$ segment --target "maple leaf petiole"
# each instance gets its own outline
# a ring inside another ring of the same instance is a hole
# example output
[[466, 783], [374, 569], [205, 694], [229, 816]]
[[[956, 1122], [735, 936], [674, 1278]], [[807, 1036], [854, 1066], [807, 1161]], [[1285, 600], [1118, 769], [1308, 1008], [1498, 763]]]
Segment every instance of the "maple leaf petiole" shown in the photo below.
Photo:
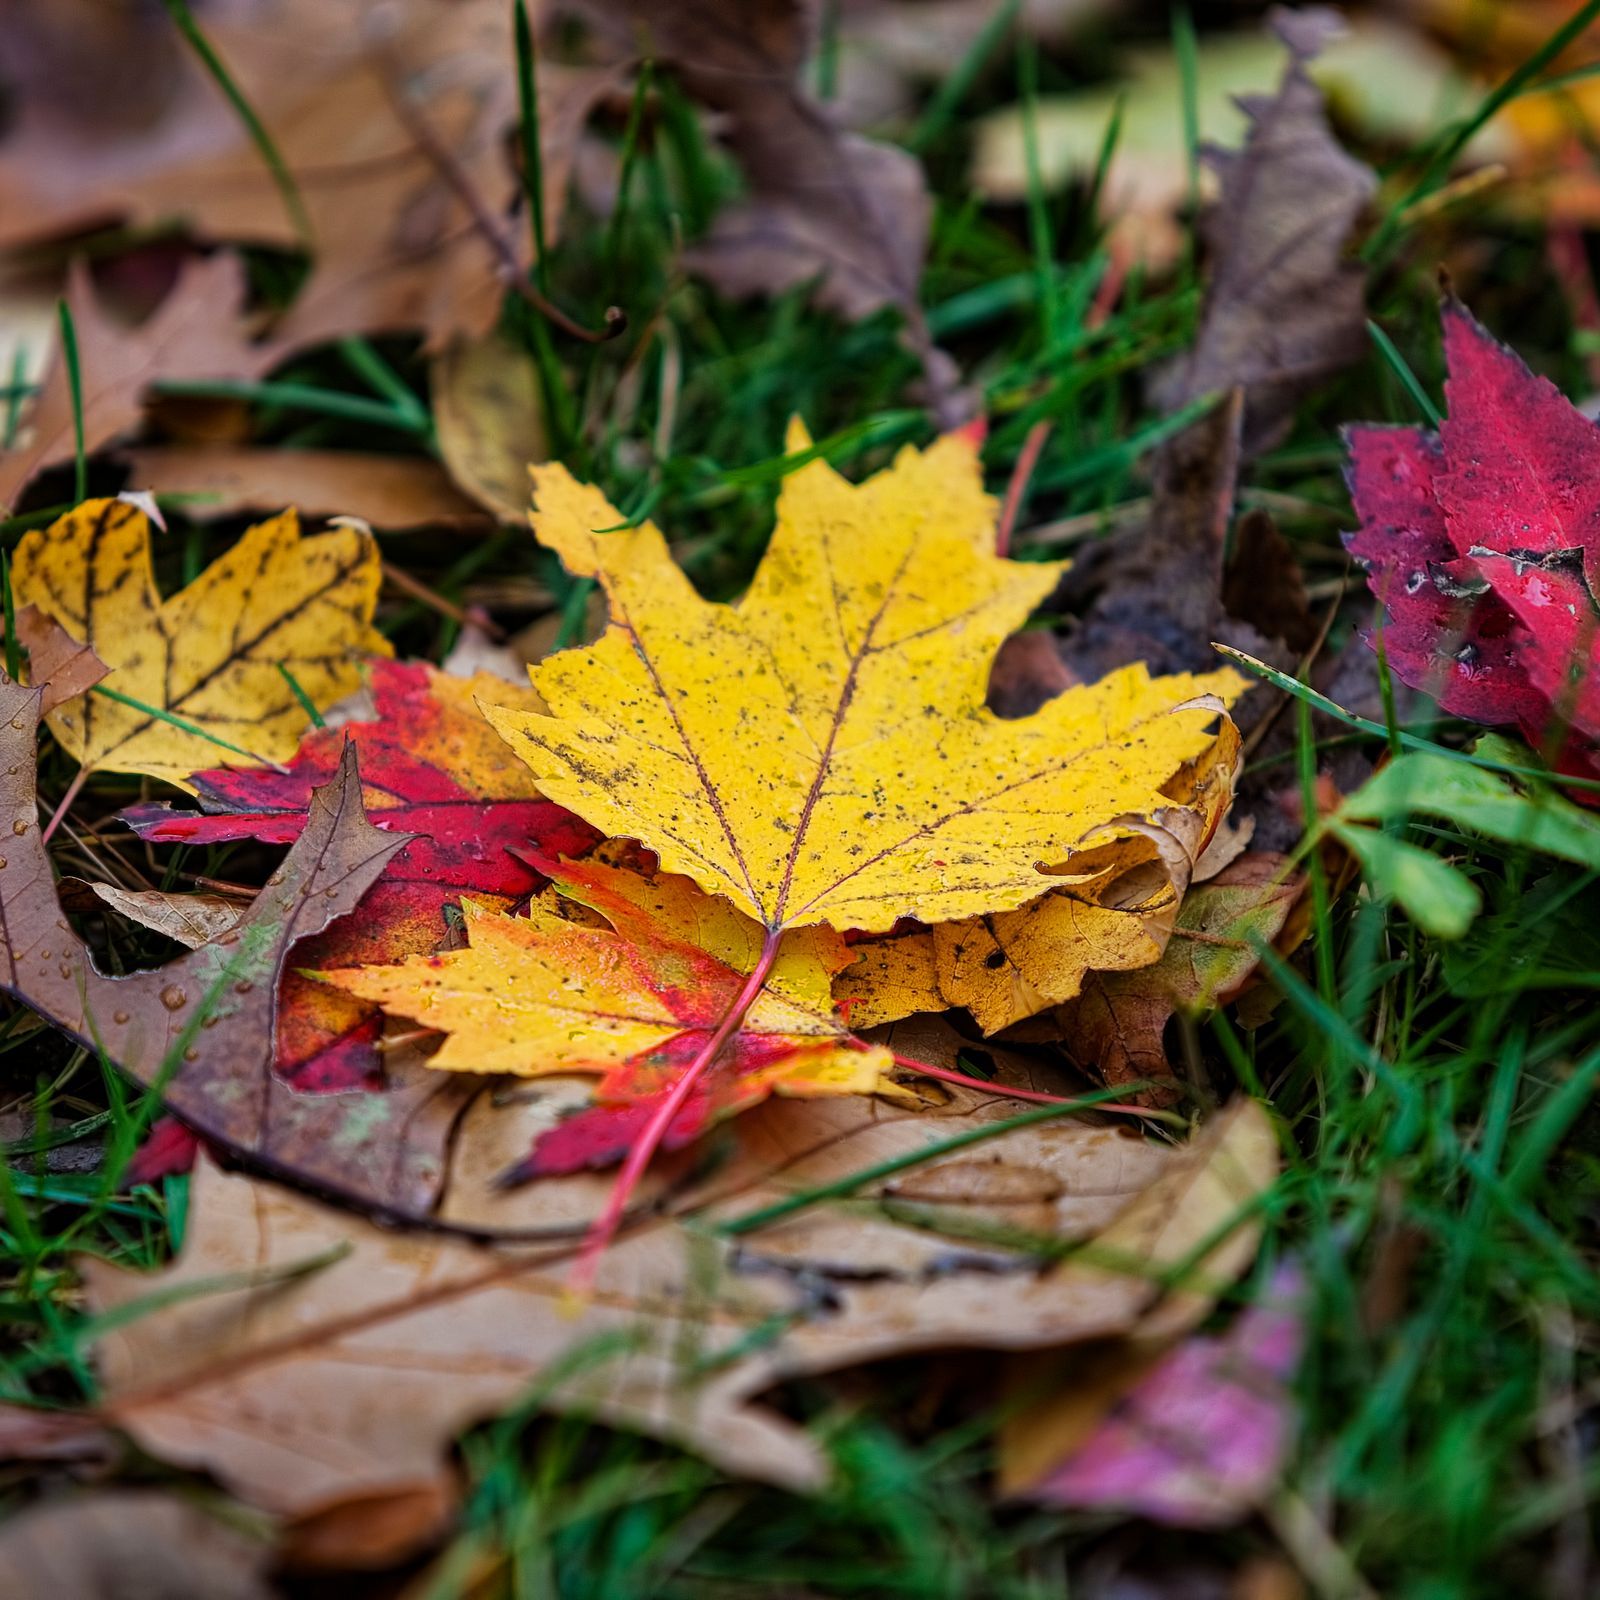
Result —
[[603, 1210], [592, 1225], [574, 1263], [569, 1286], [574, 1294], [583, 1298], [591, 1291], [600, 1259], [624, 1219], [630, 1197], [682, 1107], [743, 1022], [748, 1011], [762, 993], [777, 956], [782, 935], [782, 929], [767, 931], [756, 963], [710, 1038], [678, 1078], [628, 1153]]
[[[1067, 1105], [1076, 1103], [1074, 1097], [1066, 1097], [1004, 1085], [936, 1066], [896, 1052], [894, 1056], [895, 1064], [908, 1072], [997, 1096], [1046, 1105]], [[1146, 1107], [1116, 1102], [1096, 1102], [1090, 1109], [1131, 1114], [1143, 1117], [1163, 1115]]]

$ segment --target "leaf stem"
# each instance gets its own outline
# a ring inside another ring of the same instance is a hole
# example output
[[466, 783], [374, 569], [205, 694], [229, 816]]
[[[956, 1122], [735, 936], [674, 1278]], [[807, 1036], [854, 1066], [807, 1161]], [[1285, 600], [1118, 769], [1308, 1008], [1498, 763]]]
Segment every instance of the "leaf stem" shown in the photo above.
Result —
[[[950, 1069], [939, 1067], [896, 1052], [894, 1056], [895, 1065], [915, 1074], [1001, 1097], [1048, 1105], [1065, 1105], [1082, 1103], [1074, 1097], [1066, 1097], [1014, 1087], [963, 1074]], [[1149, 1108], [1118, 1102], [1097, 1102], [1081, 1108], [1102, 1111], [1120, 1112], [1146, 1117], [1154, 1114]]]
[[1049, 418], [1033, 423], [1027, 434], [1016, 461], [1006, 493], [996, 533], [995, 554], [1000, 557], [1007, 557], [1016, 522], [1037, 462], [1053, 425]]
[[80, 792], [90, 770], [87, 766], [81, 766], [70, 782], [61, 800], [46, 825], [40, 842], [47, 845], [54, 833]]
[[630, 1150], [609, 1195], [605, 1207], [590, 1228], [572, 1269], [570, 1288], [578, 1297], [586, 1297], [592, 1289], [600, 1259], [622, 1222], [631, 1195], [678, 1114], [735, 1033], [764, 988], [778, 952], [782, 930], [768, 930], [758, 960], [710, 1038], [673, 1085]]

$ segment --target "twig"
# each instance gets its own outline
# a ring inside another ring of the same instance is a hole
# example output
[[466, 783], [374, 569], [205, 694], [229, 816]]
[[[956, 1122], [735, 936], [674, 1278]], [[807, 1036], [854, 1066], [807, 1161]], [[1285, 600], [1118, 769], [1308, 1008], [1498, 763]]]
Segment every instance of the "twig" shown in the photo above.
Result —
[[40, 841], [47, 845], [73, 803], [81, 791], [89, 772], [88, 766], [80, 766], [67, 788], [62, 798], [45, 827]]
[[469, 611], [388, 561], [382, 561], [381, 566], [383, 577], [390, 583], [416, 600], [464, 627], [475, 627], [497, 640], [505, 639], [505, 630], [484, 614], [480, 607], [474, 607]]
[[415, 143], [466, 209], [472, 224], [496, 258], [503, 283], [564, 333], [585, 343], [600, 344], [622, 335], [629, 321], [621, 306], [608, 306], [605, 312], [605, 327], [598, 331], [582, 326], [542, 294], [529, 280], [517, 250], [507, 231], [500, 225], [454, 154], [447, 148], [425, 116], [413, 104], [402, 87], [403, 71], [386, 46], [376, 44], [373, 51], [384, 67], [379, 75], [392, 109]]
[[[1032, 1090], [1023, 1089], [988, 1081], [936, 1066], [895, 1052], [893, 1058], [896, 1065], [907, 1071], [961, 1087], [1001, 1097], [1047, 1105], [1068, 1105], [1074, 1103], [1074, 1097], [1065, 1097]], [[1117, 1102], [1098, 1102], [1083, 1108], [1089, 1110], [1119, 1112], [1144, 1117], [1152, 1114], [1148, 1108]]]
[[1018, 456], [1006, 493], [996, 532], [995, 554], [1003, 558], [1007, 556], [1016, 522], [1028, 485], [1053, 425], [1047, 418], [1035, 423], [1029, 430]]

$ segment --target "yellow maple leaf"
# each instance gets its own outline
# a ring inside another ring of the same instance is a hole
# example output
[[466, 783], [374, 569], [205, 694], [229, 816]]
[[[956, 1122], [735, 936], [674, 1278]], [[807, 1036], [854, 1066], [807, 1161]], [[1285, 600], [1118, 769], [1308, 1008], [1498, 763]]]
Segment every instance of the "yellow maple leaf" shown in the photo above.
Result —
[[11, 572], [17, 604], [32, 604], [93, 649], [111, 670], [99, 691], [57, 707], [46, 720], [59, 742], [84, 768], [147, 774], [188, 789], [189, 774], [217, 764], [222, 750], [267, 763], [293, 755], [308, 717], [285, 672], [315, 705], [323, 707], [359, 686], [362, 658], [392, 651], [371, 623], [380, 581], [379, 555], [370, 532], [348, 525], [303, 539], [293, 510], [255, 526], [181, 592], [163, 601], [154, 581], [149, 518], [126, 500], [88, 500], [44, 530], [31, 531], [18, 545]]
[[[1005, 561], [994, 553], [995, 502], [983, 491], [974, 441], [956, 433], [921, 451], [904, 449], [890, 468], [855, 487], [818, 459], [786, 478], [774, 536], [748, 593], [732, 607], [697, 596], [653, 524], [607, 533], [626, 519], [559, 465], [534, 468], [536, 535], [576, 575], [598, 577], [609, 598], [612, 625], [595, 645], [559, 653], [532, 670], [550, 716], [489, 707], [490, 718], [532, 768], [543, 792], [609, 834], [639, 838], [672, 870], [730, 899], [770, 931], [812, 924], [886, 932], [902, 916], [933, 923], [1013, 909], [1037, 897], [1090, 836], [1121, 815], [1144, 816], [1166, 803], [1161, 787], [1210, 745], [1217, 712], [1244, 687], [1232, 671], [1152, 679], [1141, 663], [1066, 692], [1026, 719], [1000, 720], [983, 704], [993, 653], [1058, 582], [1062, 564]], [[795, 427], [790, 450], [808, 444]]]
[[966, 1007], [987, 1035], [1076, 997], [1089, 973], [1130, 971], [1153, 964], [1161, 958], [1197, 864], [1230, 807], [1242, 743], [1230, 720], [1200, 759], [1181, 770], [1167, 786], [1169, 802], [1148, 819], [1121, 819], [1104, 830], [1107, 842], [1079, 853], [1057, 888], [1015, 910], [941, 925], [855, 946], [858, 960], [836, 979], [835, 995], [853, 1027], [865, 1027], [951, 1006]]
[[[574, 1118], [545, 1140], [524, 1176], [616, 1159], [724, 1019], [762, 954], [765, 932], [726, 901], [705, 894], [682, 875], [628, 871], [601, 860], [559, 862], [529, 857], [553, 877], [558, 894], [535, 899], [526, 916], [511, 916], [464, 900], [468, 946], [387, 965], [316, 974], [357, 995], [447, 1035], [431, 1064], [438, 1069], [540, 1076], [567, 1073], [601, 1074], [595, 1097], [603, 1105], [634, 1107], [630, 1118]], [[829, 928], [807, 927], [784, 936], [763, 986], [723, 1050], [720, 1075], [678, 1119], [669, 1144], [692, 1138], [711, 1117], [746, 1108], [773, 1094], [907, 1094], [892, 1081], [893, 1052], [852, 1037], [834, 1009], [831, 980], [852, 958], [842, 939]], [[573, 901], [599, 916], [574, 921]], [[582, 1161], [562, 1155], [577, 1148]]]

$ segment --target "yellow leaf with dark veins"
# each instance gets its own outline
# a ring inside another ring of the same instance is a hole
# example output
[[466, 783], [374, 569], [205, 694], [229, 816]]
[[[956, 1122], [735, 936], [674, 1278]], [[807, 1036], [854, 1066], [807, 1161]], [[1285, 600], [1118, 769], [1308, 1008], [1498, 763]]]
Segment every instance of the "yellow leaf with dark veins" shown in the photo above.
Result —
[[[748, 593], [734, 606], [702, 601], [651, 523], [607, 533], [626, 520], [599, 493], [556, 465], [533, 468], [536, 536], [576, 575], [598, 578], [610, 602], [611, 625], [596, 644], [556, 654], [532, 670], [550, 715], [489, 707], [490, 718], [531, 767], [543, 793], [610, 835], [641, 839], [663, 865], [730, 899], [769, 931], [814, 924], [884, 933], [904, 916], [931, 923], [1011, 910], [1034, 899], [1118, 818], [1144, 818], [1170, 803], [1162, 788], [1212, 744], [1219, 713], [1244, 687], [1232, 671], [1152, 679], [1141, 663], [1065, 692], [1026, 719], [1001, 720], [983, 703], [993, 655], [1058, 582], [1061, 564], [1009, 562], [994, 553], [995, 504], [983, 489], [974, 439], [954, 433], [924, 451], [904, 449], [890, 468], [855, 486], [817, 459], [785, 478], [774, 536]], [[808, 438], [795, 427], [789, 449], [804, 450]]]
[[187, 789], [190, 773], [241, 758], [270, 763], [293, 756], [309, 718], [286, 673], [312, 703], [322, 708], [359, 687], [363, 658], [392, 653], [387, 640], [370, 625], [380, 582], [380, 560], [371, 532], [349, 525], [303, 539], [293, 510], [255, 526], [177, 595], [163, 600], [154, 581], [149, 520], [140, 509], [120, 499], [86, 501], [45, 529], [31, 532], [18, 544], [11, 572], [17, 605], [32, 604], [96, 653], [110, 670], [102, 689], [56, 707], [46, 720], [61, 745], [86, 768], [147, 774]]

